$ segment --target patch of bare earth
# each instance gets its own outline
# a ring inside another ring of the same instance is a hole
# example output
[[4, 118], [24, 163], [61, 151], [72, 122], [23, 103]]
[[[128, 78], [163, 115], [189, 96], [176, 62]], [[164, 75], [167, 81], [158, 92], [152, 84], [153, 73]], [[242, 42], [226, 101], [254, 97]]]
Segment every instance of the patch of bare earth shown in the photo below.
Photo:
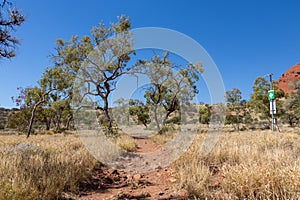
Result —
[[[139, 200], [143, 199], [147, 200], [149, 199], [172, 200], [170, 199], [181, 200], [188, 199], [187, 192], [183, 190], [178, 190], [178, 187], [176, 187], [177, 181], [173, 174], [174, 174], [173, 170], [169, 167], [163, 168], [159, 167], [153, 172], [131, 174], [125, 171], [109, 169], [103, 166], [98, 166], [94, 171], [92, 177], [81, 185], [81, 191], [79, 200], [94, 200], [133, 199]], [[160, 147], [147, 138], [142, 138], [134, 137], [138, 146], [137, 154], [141, 154], [156, 151]]]

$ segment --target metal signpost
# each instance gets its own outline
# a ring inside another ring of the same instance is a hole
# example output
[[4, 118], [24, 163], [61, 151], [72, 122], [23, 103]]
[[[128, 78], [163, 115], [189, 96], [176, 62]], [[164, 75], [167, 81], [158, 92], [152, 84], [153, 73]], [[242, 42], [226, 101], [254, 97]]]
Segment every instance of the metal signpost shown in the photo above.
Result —
[[274, 124], [276, 124], [276, 120], [274, 116], [276, 113], [276, 101], [277, 100], [273, 99], [271, 100], [270, 101], [270, 113], [272, 117], [271, 130], [274, 131]]
[[270, 113], [272, 117], [271, 127], [272, 133], [274, 130], [274, 126], [275, 124], [279, 132], [279, 127], [277, 126], [276, 117], [275, 119], [276, 110], [276, 106], [275, 93], [273, 89], [272, 79], [272, 75], [274, 74], [268, 74], [265, 76], [269, 76], [270, 78], [270, 90], [268, 92], [268, 98], [270, 102]]

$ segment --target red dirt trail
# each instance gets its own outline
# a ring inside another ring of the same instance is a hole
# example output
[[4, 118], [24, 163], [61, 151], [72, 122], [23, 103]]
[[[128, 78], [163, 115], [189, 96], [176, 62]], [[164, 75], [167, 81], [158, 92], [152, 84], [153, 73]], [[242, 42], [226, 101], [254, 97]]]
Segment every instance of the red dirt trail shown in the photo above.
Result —
[[[109, 169], [103, 166], [96, 167], [90, 179], [82, 184], [79, 200], [101, 200], [130, 199], [143, 200], [141, 199], [150, 200], [154, 199], [157, 200], [183, 200], [188, 199], [186, 191], [180, 190], [175, 186], [179, 183], [174, 176], [174, 172], [170, 167], [160, 168], [154, 171], [146, 173], [129, 174], [128, 172], [124, 171]], [[141, 154], [156, 151], [160, 147], [152, 141], [146, 138], [135, 138], [138, 148], [136, 152], [137, 154]]]

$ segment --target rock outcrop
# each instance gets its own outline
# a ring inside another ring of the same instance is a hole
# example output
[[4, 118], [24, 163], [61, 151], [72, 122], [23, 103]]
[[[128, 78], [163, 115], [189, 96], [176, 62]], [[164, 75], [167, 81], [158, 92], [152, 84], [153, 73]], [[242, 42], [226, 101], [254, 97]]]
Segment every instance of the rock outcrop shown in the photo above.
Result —
[[283, 90], [286, 93], [284, 94], [289, 94], [295, 92], [294, 86], [293, 85], [296, 81], [300, 79], [300, 62], [295, 65], [287, 70], [278, 80], [278, 85], [279, 89]]

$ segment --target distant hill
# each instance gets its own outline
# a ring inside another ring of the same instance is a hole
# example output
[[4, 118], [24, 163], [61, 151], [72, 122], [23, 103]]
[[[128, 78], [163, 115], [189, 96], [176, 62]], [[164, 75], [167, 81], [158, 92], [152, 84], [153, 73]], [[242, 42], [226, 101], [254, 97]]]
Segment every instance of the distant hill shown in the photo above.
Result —
[[300, 79], [300, 62], [290, 68], [283, 74], [282, 75], [278, 80], [278, 85], [279, 89], [281, 89], [286, 93], [284, 94], [289, 94], [295, 92], [295, 89], [293, 87], [293, 83]]
[[0, 129], [3, 129], [6, 125], [8, 118], [9, 114], [14, 111], [15, 111], [19, 110], [17, 108], [9, 109], [0, 107]]

